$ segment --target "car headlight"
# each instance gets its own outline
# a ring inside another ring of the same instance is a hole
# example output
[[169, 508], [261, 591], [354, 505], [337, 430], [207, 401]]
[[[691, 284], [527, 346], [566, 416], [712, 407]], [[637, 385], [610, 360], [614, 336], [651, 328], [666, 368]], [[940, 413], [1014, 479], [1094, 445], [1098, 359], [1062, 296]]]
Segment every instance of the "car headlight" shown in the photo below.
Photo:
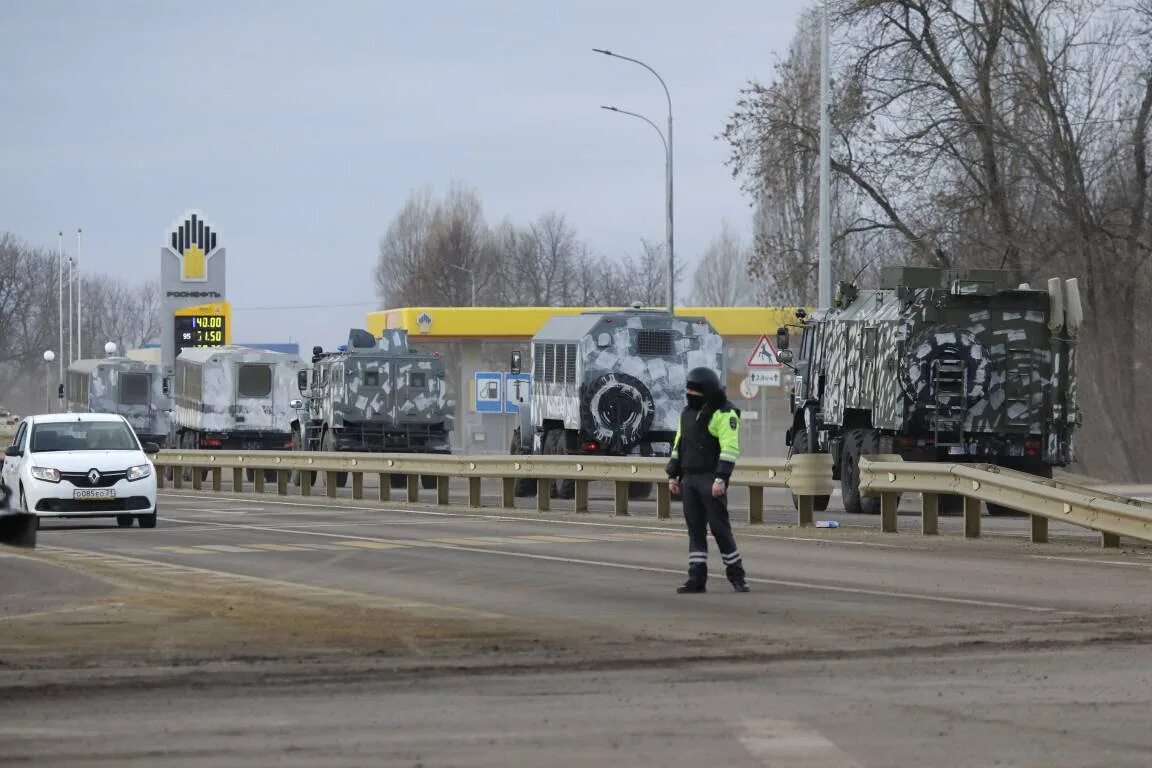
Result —
[[32, 466], [31, 473], [34, 478], [40, 480], [57, 484], [60, 480], [60, 473], [58, 469]]
[[141, 465], [133, 466], [127, 469], [127, 481], [136, 481], [150, 476], [152, 472], [152, 468], [151, 464], [145, 464]]

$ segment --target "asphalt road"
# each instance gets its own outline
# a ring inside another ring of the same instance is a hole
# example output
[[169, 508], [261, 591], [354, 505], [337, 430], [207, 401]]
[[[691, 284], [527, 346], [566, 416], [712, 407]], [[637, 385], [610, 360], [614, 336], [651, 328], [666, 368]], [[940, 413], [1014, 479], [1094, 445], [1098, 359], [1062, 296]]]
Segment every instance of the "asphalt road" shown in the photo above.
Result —
[[883, 535], [853, 524], [833, 531], [739, 525], [737, 533], [754, 592], [733, 594], [716, 568], [707, 595], [679, 596], [687, 545], [679, 521], [582, 515], [286, 500], [208, 497], [169, 492], [156, 530], [46, 522], [35, 553], [0, 552], [0, 584], [40, 583], [39, 592], [6, 588], [0, 618], [0, 764], [95, 765], [698, 765], [706, 761], [749, 766], [1147, 766], [1152, 749], [1146, 714], [1151, 711], [1152, 553], [1145, 549], [1102, 551], [1088, 538], [1035, 546], [1021, 539], [1024, 520], [995, 519], [1004, 532], [976, 542], [953, 536]]

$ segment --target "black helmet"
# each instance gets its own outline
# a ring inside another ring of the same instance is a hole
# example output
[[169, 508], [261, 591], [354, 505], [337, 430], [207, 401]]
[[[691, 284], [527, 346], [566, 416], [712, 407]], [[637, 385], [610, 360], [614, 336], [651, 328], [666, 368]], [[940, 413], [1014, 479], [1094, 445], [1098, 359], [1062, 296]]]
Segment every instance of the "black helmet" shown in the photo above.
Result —
[[707, 403], [716, 406], [721, 405], [725, 397], [724, 388], [717, 373], [709, 367], [696, 367], [689, 372], [687, 378], [687, 387], [701, 393]]

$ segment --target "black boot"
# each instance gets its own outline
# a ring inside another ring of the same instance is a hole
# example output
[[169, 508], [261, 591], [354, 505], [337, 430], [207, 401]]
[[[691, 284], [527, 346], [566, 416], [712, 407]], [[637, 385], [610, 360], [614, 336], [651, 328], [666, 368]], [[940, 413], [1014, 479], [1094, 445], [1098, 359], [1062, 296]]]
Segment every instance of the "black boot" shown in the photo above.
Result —
[[746, 593], [751, 591], [746, 582], [745, 572], [741, 564], [738, 560], [735, 564], [731, 565], [726, 568], [726, 575], [732, 586], [735, 591], [741, 593]]
[[706, 591], [707, 571], [707, 563], [694, 563], [689, 566], [687, 581], [677, 589], [677, 593], [681, 594], [698, 593], [702, 593]]

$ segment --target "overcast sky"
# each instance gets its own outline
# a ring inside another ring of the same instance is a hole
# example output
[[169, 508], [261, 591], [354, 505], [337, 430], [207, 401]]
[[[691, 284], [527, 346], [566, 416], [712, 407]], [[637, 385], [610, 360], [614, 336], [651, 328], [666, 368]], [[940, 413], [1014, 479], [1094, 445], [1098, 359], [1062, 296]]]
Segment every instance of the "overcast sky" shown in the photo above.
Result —
[[[490, 224], [507, 217], [522, 224], [549, 210], [561, 211], [595, 249], [609, 255], [637, 251], [641, 237], [661, 242], [664, 236], [663, 150], [653, 130], [638, 120], [601, 111], [601, 103], [641, 112], [663, 126], [667, 108], [658, 82], [639, 66], [591, 53], [599, 46], [644, 60], [662, 74], [672, 93], [675, 137], [676, 243], [679, 258], [694, 261], [726, 219], [748, 235], [749, 205], [723, 163], [727, 145], [715, 139], [747, 78], [766, 79], [791, 38], [802, 0], [727, 0], [708, 4], [681, 0], [475, 1], [157, 0], [0, 0], [0, 226], [37, 246], [53, 247], [62, 228], [71, 254], [78, 226], [84, 229], [84, 270], [158, 277], [160, 249], [166, 229], [185, 209], [200, 208], [228, 251], [228, 297], [236, 308], [234, 340], [339, 344], [376, 301], [371, 276], [378, 238], [413, 189], [429, 187], [439, 194], [457, 180], [480, 192]], [[262, 310], [257, 307], [340, 303], [344, 308]]]

